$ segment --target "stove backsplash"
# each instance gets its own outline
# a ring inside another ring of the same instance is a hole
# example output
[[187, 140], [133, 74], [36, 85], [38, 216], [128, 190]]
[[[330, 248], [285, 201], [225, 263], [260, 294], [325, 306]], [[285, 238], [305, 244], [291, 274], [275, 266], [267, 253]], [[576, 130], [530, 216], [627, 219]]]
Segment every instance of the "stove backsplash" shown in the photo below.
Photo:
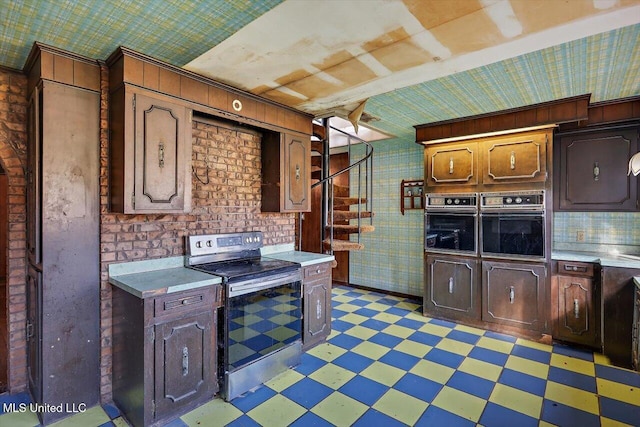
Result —
[[[640, 254], [640, 212], [554, 212], [553, 250], [582, 251], [602, 251], [607, 252], [615, 249], [621, 253]], [[584, 242], [577, 242], [578, 231], [584, 231]]]

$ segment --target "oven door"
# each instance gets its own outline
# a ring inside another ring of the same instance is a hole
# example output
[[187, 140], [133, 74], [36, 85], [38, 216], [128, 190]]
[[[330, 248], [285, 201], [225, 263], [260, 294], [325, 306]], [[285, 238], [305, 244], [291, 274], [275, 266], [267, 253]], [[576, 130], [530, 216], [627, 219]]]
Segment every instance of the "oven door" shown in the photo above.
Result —
[[545, 219], [544, 212], [506, 212], [484, 212], [480, 214], [481, 220], [481, 255], [495, 258], [545, 260]]
[[254, 284], [242, 284], [236, 285], [229, 283], [229, 297], [226, 303], [226, 322], [227, 326], [226, 365], [227, 371], [232, 371], [257, 360], [269, 353], [274, 352], [287, 345], [297, 340], [301, 340], [301, 287], [300, 272], [275, 278], [271, 277], [260, 280], [256, 280]]
[[477, 216], [476, 212], [452, 212], [439, 210], [441, 211], [425, 211], [425, 251], [436, 253], [477, 254], [476, 235], [477, 237]]

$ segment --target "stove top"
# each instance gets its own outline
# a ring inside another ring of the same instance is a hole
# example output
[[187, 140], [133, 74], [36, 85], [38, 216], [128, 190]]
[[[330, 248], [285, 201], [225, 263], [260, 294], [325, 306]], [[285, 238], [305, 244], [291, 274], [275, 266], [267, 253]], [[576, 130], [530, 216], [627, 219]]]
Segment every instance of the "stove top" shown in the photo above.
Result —
[[219, 262], [214, 262], [192, 265], [191, 264], [190, 268], [200, 271], [220, 276], [228, 280], [246, 280], [274, 273], [283, 273], [297, 270], [301, 265], [287, 261], [279, 260], [263, 257], [255, 257], [257, 258], [242, 259]]
[[263, 257], [259, 254], [263, 239], [262, 233], [258, 231], [250, 232], [233, 233], [213, 235], [201, 235], [189, 236], [187, 241], [188, 255], [185, 260], [186, 267], [222, 277], [225, 283], [252, 280], [257, 280], [270, 275], [293, 272], [300, 269], [300, 264], [292, 262]]

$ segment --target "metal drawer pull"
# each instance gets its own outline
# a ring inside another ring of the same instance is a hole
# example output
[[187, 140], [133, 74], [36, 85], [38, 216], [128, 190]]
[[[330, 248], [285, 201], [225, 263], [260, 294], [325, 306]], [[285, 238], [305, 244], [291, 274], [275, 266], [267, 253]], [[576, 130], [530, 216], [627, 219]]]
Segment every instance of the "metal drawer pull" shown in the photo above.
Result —
[[322, 315], [322, 307], [320, 299], [317, 300], [316, 309], [316, 313], [317, 319], [320, 319]]
[[189, 369], [188, 365], [189, 365], [188, 347], [184, 347], [182, 351], [182, 375], [184, 376], [188, 375]]
[[295, 178], [296, 180], [300, 180], [301, 175], [300, 172], [300, 167], [297, 163], [296, 165], [295, 172]]
[[573, 304], [574, 302], [574, 315], [577, 320], [580, 316], [579, 304], [579, 300], [578, 299], [574, 299]]
[[162, 168], [164, 167], [164, 156], [165, 152], [164, 147], [164, 143], [160, 142], [159, 142], [159, 154], [158, 152], [159, 160], [159, 167]]
[[452, 276], [451, 278], [450, 276], [448, 285], [449, 287], [449, 293], [452, 294], [453, 294], [454, 288], [454, 280]]
[[450, 157], [449, 164], [449, 174], [453, 174], [454, 172], [454, 161], [453, 157]]
[[514, 303], [515, 297], [515, 290], [513, 286], [512, 285], [509, 289], [509, 301], [512, 305]]
[[516, 165], [516, 155], [514, 151], [513, 150], [510, 154], [510, 167], [513, 171], [515, 169]]
[[594, 177], [594, 181], [598, 181], [600, 173], [599, 164], [600, 163], [596, 162], [594, 164], [593, 173]]
[[565, 265], [564, 267], [565, 271], [571, 271], [576, 272], [580, 271], [581, 272], [585, 272], [587, 271], [587, 267], [582, 266], [570, 265]]

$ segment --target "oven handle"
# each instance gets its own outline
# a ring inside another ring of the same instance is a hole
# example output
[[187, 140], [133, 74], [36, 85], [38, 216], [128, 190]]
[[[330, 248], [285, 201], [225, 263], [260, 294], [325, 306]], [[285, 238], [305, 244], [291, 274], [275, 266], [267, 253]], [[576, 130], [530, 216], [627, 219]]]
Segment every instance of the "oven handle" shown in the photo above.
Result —
[[299, 269], [293, 272], [284, 273], [272, 276], [268, 276], [267, 280], [261, 280], [257, 281], [251, 280], [234, 284], [229, 284], [229, 298], [276, 287], [280, 285], [301, 281], [301, 273]]
[[544, 212], [493, 212], [489, 213], [485, 212], [480, 214], [481, 217], [494, 218], [514, 219], [523, 218], [544, 218]]

